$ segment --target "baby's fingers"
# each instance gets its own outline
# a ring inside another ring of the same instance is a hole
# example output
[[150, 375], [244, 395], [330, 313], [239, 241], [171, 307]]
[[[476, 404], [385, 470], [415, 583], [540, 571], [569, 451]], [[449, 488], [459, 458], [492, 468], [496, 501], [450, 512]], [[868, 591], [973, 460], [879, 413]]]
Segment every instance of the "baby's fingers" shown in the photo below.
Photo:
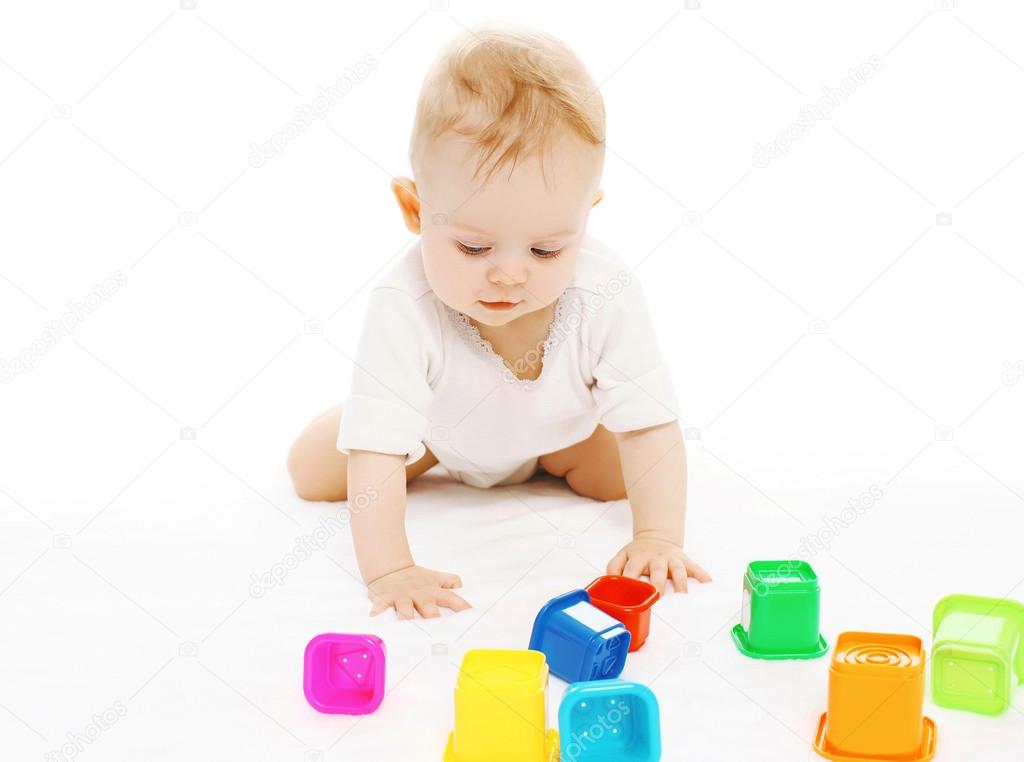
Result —
[[371, 617], [376, 616], [392, 607], [393, 602], [381, 596], [372, 596], [371, 594], [372, 606], [370, 612]]
[[639, 579], [647, 568], [648, 564], [646, 558], [635, 556], [629, 556], [622, 573], [623, 576]]
[[439, 573], [440, 582], [440, 586], [444, 588], [457, 588], [462, 587], [462, 580], [458, 575], [449, 573]]
[[438, 605], [448, 608], [456, 612], [465, 610], [471, 608], [470, 604], [456, 593], [446, 590], [442, 590], [436, 597], [436, 601]]
[[402, 598], [397, 600], [396, 600], [394, 605], [399, 619], [404, 620], [410, 620], [414, 618], [415, 614], [414, 606], [412, 600], [408, 598]]
[[650, 562], [649, 571], [650, 582], [657, 590], [660, 594], [664, 589], [665, 584], [669, 571], [669, 566], [667, 561], [663, 559], [655, 559]]
[[687, 573], [687, 568], [685, 563], [682, 559], [676, 558], [671, 560], [669, 564], [671, 576], [674, 588], [676, 592], [688, 592]]
[[622, 575], [624, 566], [627, 559], [627, 555], [624, 549], [618, 552], [608, 563], [606, 569], [606, 574], [613, 575]]
[[712, 581], [712, 579], [707, 571], [703, 569], [704, 568], [692, 561], [688, 561], [687, 566], [688, 574], [704, 584]]
[[414, 599], [414, 604], [416, 609], [423, 618], [436, 618], [440, 616], [440, 612], [437, 605], [430, 598], [424, 597]]

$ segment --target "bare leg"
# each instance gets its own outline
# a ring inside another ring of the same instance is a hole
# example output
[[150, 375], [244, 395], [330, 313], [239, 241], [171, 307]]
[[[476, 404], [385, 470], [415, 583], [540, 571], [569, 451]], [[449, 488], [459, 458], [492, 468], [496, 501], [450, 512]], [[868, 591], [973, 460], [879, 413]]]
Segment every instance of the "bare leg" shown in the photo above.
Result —
[[[313, 420], [298, 437], [289, 453], [287, 464], [296, 492], [301, 498], [312, 501], [342, 501], [347, 499], [347, 456], [336, 449], [336, 445], [342, 413], [341, 405], [325, 412]], [[410, 481], [434, 466], [438, 461], [428, 448], [425, 454], [416, 462], [406, 466], [406, 481]]]
[[599, 424], [593, 433], [587, 439], [558, 451], [540, 457], [540, 467], [555, 476], [564, 477], [571, 488], [580, 495], [602, 501], [625, 499], [627, 495], [619, 457], [618, 445], [614, 435]]

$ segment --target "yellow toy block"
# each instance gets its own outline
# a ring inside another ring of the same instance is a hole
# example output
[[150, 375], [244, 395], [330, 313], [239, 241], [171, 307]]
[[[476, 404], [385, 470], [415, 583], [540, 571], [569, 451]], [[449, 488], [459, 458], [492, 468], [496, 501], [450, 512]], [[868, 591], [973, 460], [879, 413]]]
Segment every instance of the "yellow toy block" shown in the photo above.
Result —
[[455, 727], [449, 738], [443, 762], [558, 762], [558, 731], [546, 729], [546, 689], [549, 671], [544, 654], [538, 651], [477, 649], [466, 652], [459, 672], [455, 693]]

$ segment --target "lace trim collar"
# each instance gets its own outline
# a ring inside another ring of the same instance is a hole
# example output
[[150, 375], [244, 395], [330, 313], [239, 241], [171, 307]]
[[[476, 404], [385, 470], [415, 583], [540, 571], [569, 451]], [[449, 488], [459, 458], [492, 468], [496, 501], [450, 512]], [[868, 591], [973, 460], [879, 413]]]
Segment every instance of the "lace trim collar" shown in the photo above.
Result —
[[555, 348], [560, 345], [567, 332], [568, 289], [559, 296], [555, 304], [554, 314], [546, 338], [541, 345], [541, 374], [535, 379], [524, 379], [519, 377], [508, 367], [503, 359], [494, 349], [490, 341], [482, 337], [478, 329], [470, 321], [467, 315], [452, 308], [445, 304], [444, 306], [450, 320], [459, 335], [469, 346], [487, 359], [500, 374], [503, 380], [521, 387], [529, 387], [535, 385], [548, 375], [549, 360], [552, 359]]

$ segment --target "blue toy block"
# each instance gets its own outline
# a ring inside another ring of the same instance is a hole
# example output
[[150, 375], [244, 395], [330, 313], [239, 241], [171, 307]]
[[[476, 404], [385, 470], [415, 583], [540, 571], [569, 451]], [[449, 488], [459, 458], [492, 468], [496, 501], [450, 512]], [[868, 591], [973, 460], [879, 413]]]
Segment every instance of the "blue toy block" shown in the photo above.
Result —
[[649, 688], [638, 683], [615, 679], [573, 683], [565, 692], [558, 712], [561, 762], [657, 762], [661, 757], [660, 718], [657, 699]]
[[587, 590], [579, 589], [554, 598], [542, 607], [534, 623], [529, 649], [545, 653], [551, 673], [568, 682], [617, 678], [623, 670], [630, 642], [630, 633], [622, 623], [592, 605]]

